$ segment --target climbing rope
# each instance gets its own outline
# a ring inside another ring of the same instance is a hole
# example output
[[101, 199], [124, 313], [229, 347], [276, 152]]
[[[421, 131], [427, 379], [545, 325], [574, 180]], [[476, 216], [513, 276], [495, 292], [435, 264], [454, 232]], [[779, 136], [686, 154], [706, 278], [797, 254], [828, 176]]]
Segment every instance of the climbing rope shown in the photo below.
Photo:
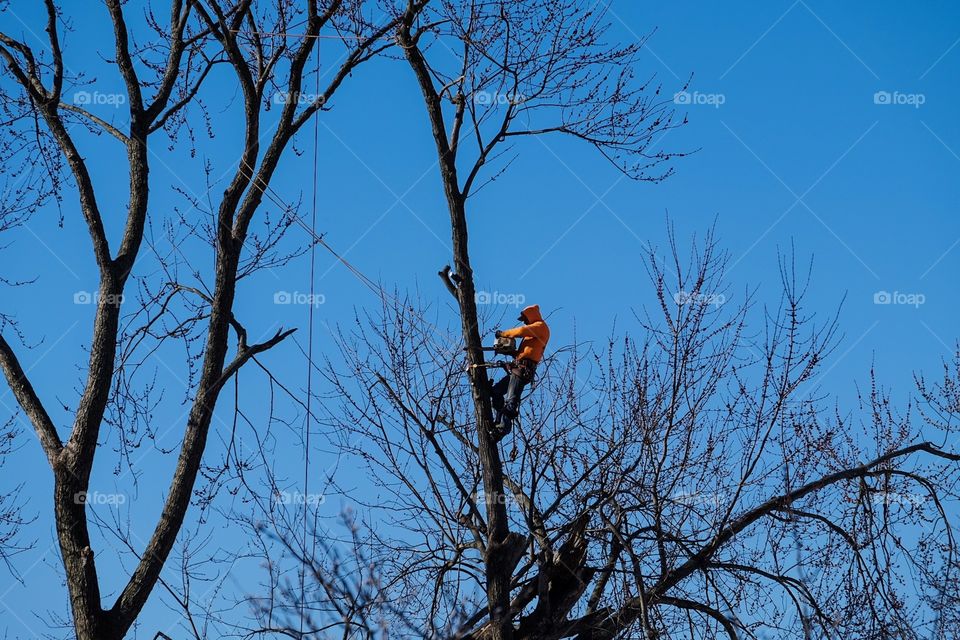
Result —
[[[310, 304], [308, 308], [307, 383], [306, 411], [304, 435], [305, 450], [304, 469], [304, 499], [303, 530], [304, 554], [306, 554], [308, 532], [309, 490], [310, 451], [313, 360], [314, 314], [316, 305]], [[314, 117], [314, 140], [312, 190], [311, 233], [316, 236], [318, 177], [319, 117]], [[300, 636], [304, 635], [305, 579], [306, 570], [305, 563], [301, 563], [300, 580]], [[311, 242], [310, 254], [309, 279], [310, 302], [315, 300], [315, 280], [316, 244]], [[320, 89], [321, 55], [321, 42], [318, 38], [317, 43], [317, 61], [315, 75], [315, 95], [319, 95]], [[309, 557], [313, 560], [315, 549], [315, 539]]]

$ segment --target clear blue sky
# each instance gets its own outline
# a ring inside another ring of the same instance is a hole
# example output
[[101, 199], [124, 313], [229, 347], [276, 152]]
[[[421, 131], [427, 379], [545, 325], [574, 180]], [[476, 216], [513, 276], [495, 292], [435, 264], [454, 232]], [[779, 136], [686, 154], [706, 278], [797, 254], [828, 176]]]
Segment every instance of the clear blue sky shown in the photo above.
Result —
[[[677, 174], [661, 185], [631, 183], [585, 146], [554, 138], [527, 141], [508, 174], [480, 194], [470, 207], [472, 254], [480, 290], [525, 296], [548, 313], [555, 347], [583, 340], [634, 328], [632, 311], [652, 301], [641, 259], [647, 244], [663, 247], [668, 214], [682, 243], [714, 222], [733, 266], [728, 277], [734, 293], [755, 285], [761, 303], [778, 300], [777, 252], [793, 245], [800, 258], [815, 258], [810, 304], [826, 316], [846, 297], [839, 323], [845, 337], [819, 383], [848, 404], [874, 362], [881, 379], [904, 401], [911, 393], [912, 371], [934, 371], [956, 342], [960, 261], [960, 125], [956, 116], [960, 102], [960, 6], [953, 2], [777, 1], [761, 3], [613, 3], [613, 33], [630, 40], [658, 27], [642, 58], [641, 74], [656, 73], [670, 95], [693, 73], [687, 108], [690, 124], [659, 142], [665, 150], [701, 150], [675, 163]], [[444, 305], [449, 301], [435, 274], [450, 258], [449, 228], [422, 102], [406, 66], [387, 60], [363, 67], [342, 89], [320, 124], [320, 204], [318, 230], [366, 274]], [[74, 199], [63, 202], [64, 228], [54, 207], [39, 214], [0, 251], [3, 277], [36, 280], [30, 287], [0, 290], [1, 311], [18, 315], [29, 338], [41, 344], [22, 358], [59, 424], [68, 424], [59, 400], [73, 407], [89, 338], [92, 307], [74, 304], [74, 293], [97, 289], [89, 242]], [[24, 585], [0, 574], [0, 627], [14, 637], [30, 637], [44, 628], [33, 613], [67, 608], [50, 521], [50, 476], [31, 431], [24, 432], [17, 457], [3, 469], [2, 487], [25, 481], [28, 513], [39, 517], [26, 533], [37, 545], [16, 560]], [[236, 309], [254, 336], [275, 331], [278, 323], [306, 328], [306, 306], [272, 304], [275, 292], [308, 292], [308, 262], [303, 260], [242, 285]], [[376, 307], [377, 299], [329, 256], [319, 252], [317, 290], [326, 297], [315, 318], [319, 352], [329, 347], [327, 327], [349, 321], [355, 308]], [[103, 491], [127, 491], [134, 529], [148, 531], [169, 479], [169, 463], [147, 459], [136, 490], [122, 470], [114, 475], [114, 454], [105, 450], [94, 482]], [[100, 64], [97, 51], [112, 52], [104, 8], [91, 4], [67, 42], [67, 66], [95, 69], [97, 91], [113, 92], [120, 83]], [[184, 201], [168, 187], [176, 183], [202, 194], [201, 160], [161, 151], [167, 166], [154, 163], [151, 213], [161, 220]], [[182, 370], [173, 360], [156, 364], [168, 399], [154, 417], [169, 446], [182, 428]], [[127, 184], [117, 144], [105, 137], [84, 142], [98, 180]], [[309, 154], [288, 157], [273, 188], [289, 200], [309, 197], [311, 166]], [[40, 46], [27, 29], [43, 34], [33, 3], [18, 3], [0, 17], [3, 29]], [[279, 377], [295, 389], [304, 386], [305, 363], [292, 342], [268, 357]], [[221, 173], [239, 137], [220, 128], [216, 142], [202, 144]], [[923, 305], [874, 303], [880, 291], [922, 295]], [[170, 618], [153, 602], [144, 617], [150, 637]], [[116, 235], [125, 194], [119, 190], [104, 198], [115, 207], [109, 216]], [[217, 127], [238, 117], [223, 101], [213, 112]], [[211, 257], [190, 244], [186, 254], [208, 272]], [[525, 242], [507, 245], [497, 239], [523, 225]], [[243, 545], [214, 524], [216, 544]], [[8, 414], [14, 399], [0, 389], [0, 420]], [[211, 85], [229, 97], [234, 91], [225, 75]], [[105, 559], [100, 569], [116, 582], [123, 575]], [[301, 465], [302, 451], [290, 449], [290, 466]], [[248, 372], [244, 383], [255, 389], [259, 378]], [[147, 256], [140, 276], [157, 267]], [[171, 247], [161, 237], [156, 248], [165, 254]], [[112, 107], [103, 104], [98, 113], [111, 117]], [[300, 142], [312, 151], [309, 135]]]

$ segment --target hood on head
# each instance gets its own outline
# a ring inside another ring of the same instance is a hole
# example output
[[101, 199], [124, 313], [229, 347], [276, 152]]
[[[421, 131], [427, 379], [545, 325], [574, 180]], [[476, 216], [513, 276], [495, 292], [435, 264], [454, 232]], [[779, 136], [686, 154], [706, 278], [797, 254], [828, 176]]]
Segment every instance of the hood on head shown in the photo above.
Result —
[[542, 316], [538, 305], [530, 305], [521, 311], [519, 319], [528, 324], [533, 324], [531, 323], [542, 321]]

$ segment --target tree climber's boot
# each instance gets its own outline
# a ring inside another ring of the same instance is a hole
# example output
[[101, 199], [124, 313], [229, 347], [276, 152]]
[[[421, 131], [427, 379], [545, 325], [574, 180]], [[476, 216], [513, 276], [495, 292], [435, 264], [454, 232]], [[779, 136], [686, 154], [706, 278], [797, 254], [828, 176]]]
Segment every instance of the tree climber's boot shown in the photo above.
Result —
[[490, 430], [495, 442], [498, 442], [508, 435], [512, 428], [512, 419], [506, 415], [502, 415]]

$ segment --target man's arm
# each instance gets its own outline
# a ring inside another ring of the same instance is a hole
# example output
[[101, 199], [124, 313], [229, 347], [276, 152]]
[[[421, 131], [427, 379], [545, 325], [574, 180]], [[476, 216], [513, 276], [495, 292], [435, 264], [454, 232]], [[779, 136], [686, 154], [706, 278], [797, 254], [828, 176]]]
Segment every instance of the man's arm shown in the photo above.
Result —
[[537, 336], [530, 326], [526, 325], [522, 325], [511, 329], [501, 331], [498, 333], [502, 336], [510, 338], [534, 338]]

